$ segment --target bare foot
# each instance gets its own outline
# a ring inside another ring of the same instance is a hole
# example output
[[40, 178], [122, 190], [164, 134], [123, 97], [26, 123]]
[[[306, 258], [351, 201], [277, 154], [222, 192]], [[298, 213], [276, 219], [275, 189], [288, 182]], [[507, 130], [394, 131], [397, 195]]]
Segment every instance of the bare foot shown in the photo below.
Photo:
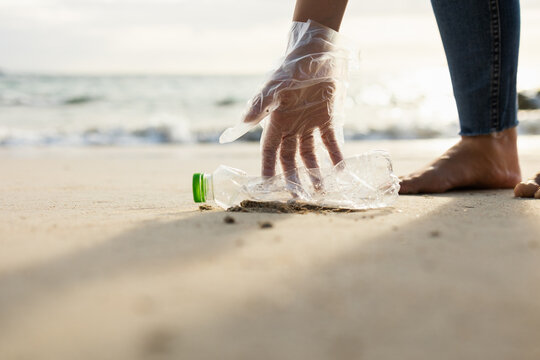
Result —
[[514, 189], [514, 193], [516, 197], [523, 197], [540, 199], [540, 171], [535, 176], [526, 181], [518, 183]]
[[517, 130], [513, 128], [501, 132], [488, 135], [474, 136], [463, 136], [460, 142], [455, 145], [425, 169], [402, 178], [400, 194], [439, 193], [459, 188], [470, 188], [489, 189], [512, 188], [521, 181], [521, 175], [518, 158], [517, 147]]

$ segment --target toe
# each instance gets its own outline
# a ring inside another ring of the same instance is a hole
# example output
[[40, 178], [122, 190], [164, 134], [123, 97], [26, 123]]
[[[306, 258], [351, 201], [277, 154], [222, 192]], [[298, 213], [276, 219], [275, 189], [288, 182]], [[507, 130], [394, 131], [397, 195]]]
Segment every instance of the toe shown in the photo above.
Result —
[[539, 191], [540, 187], [537, 183], [530, 181], [526, 182], [522, 182], [517, 185], [514, 189], [514, 193], [515, 197], [519, 197], [530, 198], [534, 196]]
[[414, 178], [407, 177], [403, 178], [404, 177], [400, 178], [400, 187], [399, 194], [405, 195], [406, 194], [414, 194], [418, 192], [417, 189], [418, 187]]
[[536, 199], [540, 199], [540, 189], [538, 189], [535, 194], [534, 197]]
[[446, 179], [441, 178], [437, 172], [433, 170], [427, 170], [421, 174], [412, 176], [410, 176], [402, 180], [400, 184], [401, 187], [400, 194], [416, 194], [437, 193], [441, 193], [446, 191], [450, 189], [451, 187], [449, 183]]

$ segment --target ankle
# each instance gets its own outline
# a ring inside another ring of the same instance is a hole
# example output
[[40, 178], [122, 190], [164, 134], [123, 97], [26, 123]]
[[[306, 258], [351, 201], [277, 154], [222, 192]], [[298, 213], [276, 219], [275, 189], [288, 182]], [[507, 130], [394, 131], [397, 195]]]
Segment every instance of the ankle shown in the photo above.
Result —
[[461, 140], [466, 143], [471, 142], [477, 143], [494, 144], [499, 144], [505, 146], [512, 146], [517, 144], [517, 128], [516, 127], [508, 129], [501, 131], [483, 135], [471, 136], [462, 136]]

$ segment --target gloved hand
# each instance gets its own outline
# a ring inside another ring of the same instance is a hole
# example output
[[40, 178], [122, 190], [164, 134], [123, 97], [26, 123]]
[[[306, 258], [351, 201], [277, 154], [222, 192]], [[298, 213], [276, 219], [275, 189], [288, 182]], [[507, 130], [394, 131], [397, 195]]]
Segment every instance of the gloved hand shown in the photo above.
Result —
[[[289, 180], [298, 184], [296, 170], [296, 153], [298, 149], [307, 169], [317, 169], [318, 165], [314, 144], [314, 133], [318, 131], [333, 163], [338, 164], [343, 158], [336, 135], [336, 129], [341, 130], [342, 123], [338, 119], [341, 108], [348, 72], [348, 63], [350, 59], [350, 52], [341, 44], [338, 32], [310, 20], [306, 22], [294, 22], [291, 30], [285, 59], [280, 67], [274, 71], [262, 89], [250, 102], [242, 122], [233, 128], [228, 129], [220, 136], [220, 143], [233, 142], [270, 115], [263, 127], [262, 141], [262, 177], [274, 177], [277, 154], [279, 148], [281, 165]], [[320, 179], [316, 170], [311, 172], [314, 186], [320, 188]]]

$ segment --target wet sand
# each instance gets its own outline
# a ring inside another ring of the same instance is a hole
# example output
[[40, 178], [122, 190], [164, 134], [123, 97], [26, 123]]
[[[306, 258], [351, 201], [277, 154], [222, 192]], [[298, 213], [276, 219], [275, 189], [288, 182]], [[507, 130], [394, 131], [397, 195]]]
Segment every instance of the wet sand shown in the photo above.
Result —
[[256, 213], [299, 214], [316, 213], [314, 214], [337, 213], [346, 213], [364, 211], [364, 210], [328, 206], [324, 206], [295, 201], [280, 202], [274, 201], [263, 201], [265, 202], [258, 201], [244, 200], [239, 205], [228, 208], [227, 211], [230, 212]]
[[[258, 169], [258, 144], [235, 144], [228, 146], [211, 145], [131, 148], [0, 149], [0, 359], [295, 359], [540, 359], [540, 200], [514, 199], [511, 191], [462, 191], [438, 195], [402, 196], [393, 208], [347, 213], [317, 213], [295, 214], [226, 212], [216, 207], [201, 209], [191, 200], [191, 173], [211, 170], [223, 163], [256, 173]], [[408, 141], [351, 143], [345, 148], [346, 155], [381, 148], [391, 151], [397, 175], [415, 170], [448, 147], [453, 140]], [[540, 137], [521, 137], [520, 144], [523, 173], [526, 177], [540, 169]]]

